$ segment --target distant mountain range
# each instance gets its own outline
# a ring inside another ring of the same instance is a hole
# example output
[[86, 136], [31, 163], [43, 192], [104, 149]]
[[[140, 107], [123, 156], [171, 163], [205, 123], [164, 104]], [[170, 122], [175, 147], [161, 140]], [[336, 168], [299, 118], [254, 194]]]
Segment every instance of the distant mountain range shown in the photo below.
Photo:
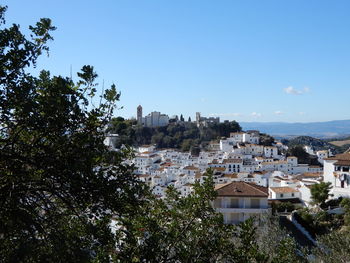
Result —
[[333, 121], [321, 122], [299, 123], [273, 122], [239, 122], [243, 130], [258, 130], [261, 132], [269, 134], [278, 137], [289, 137], [305, 135], [310, 136], [321, 138], [325, 138], [338, 137], [343, 136], [350, 135], [350, 120], [337, 120]]

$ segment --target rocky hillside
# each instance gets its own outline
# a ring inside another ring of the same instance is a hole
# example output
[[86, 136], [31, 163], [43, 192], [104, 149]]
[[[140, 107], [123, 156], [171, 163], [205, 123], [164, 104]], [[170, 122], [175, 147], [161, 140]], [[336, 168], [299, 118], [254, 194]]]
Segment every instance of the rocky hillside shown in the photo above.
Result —
[[297, 145], [305, 145], [313, 147], [314, 150], [326, 150], [331, 149], [333, 153], [339, 153], [343, 152], [341, 148], [331, 144], [324, 140], [308, 136], [299, 136], [289, 140], [284, 140], [283, 142], [287, 144], [289, 147]]

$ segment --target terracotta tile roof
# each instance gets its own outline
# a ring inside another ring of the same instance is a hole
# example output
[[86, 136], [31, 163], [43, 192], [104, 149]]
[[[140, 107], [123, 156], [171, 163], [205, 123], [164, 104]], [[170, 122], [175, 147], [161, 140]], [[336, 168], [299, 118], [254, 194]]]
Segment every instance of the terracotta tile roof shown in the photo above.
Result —
[[323, 159], [325, 160], [335, 160], [339, 162], [340, 161], [342, 161], [350, 163], [350, 152], [346, 152], [346, 153], [335, 155], [337, 156], [326, 158]]
[[298, 178], [311, 178], [323, 176], [321, 175], [324, 173], [318, 172], [313, 173], [309, 172], [305, 172], [307, 173], [304, 173], [296, 177], [296, 178], [300, 179]]
[[268, 171], [254, 171], [254, 175], [255, 174], [263, 175], [271, 172]]
[[224, 159], [223, 162], [224, 164], [231, 163], [241, 163], [244, 161], [241, 159]]
[[202, 174], [198, 172], [195, 174], [195, 178], [197, 179], [201, 178]]
[[142, 174], [140, 175], [136, 175], [141, 178], [149, 177], [151, 175], [146, 174]]
[[350, 166], [350, 160], [340, 160], [336, 162], [335, 165], [348, 166]]
[[215, 168], [211, 168], [215, 171], [224, 171], [227, 169], [223, 167], [213, 167]]
[[346, 153], [336, 155], [336, 156], [331, 157], [327, 158], [324, 158], [324, 160], [333, 160], [338, 161], [334, 164], [337, 165], [342, 165], [346, 166], [350, 165], [350, 152], [344, 152]]
[[144, 151], [146, 152], [141, 152], [141, 154], [152, 154], [152, 152], [148, 151]]
[[286, 161], [274, 161], [270, 162], [264, 162], [260, 163], [263, 165], [274, 164], [272, 165], [284, 164], [288, 164], [288, 162]]
[[238, 178], [237, 173], [234, 173], [230, 174], [225, 174], [224, 177], [233, 178]]
[[162, 163], [161, 166], [168, 167], [172, 166], [173, 164], [170, 162], [165, 162], [167, 163]]
[[293, 188], [289, 187], [270, 187], [270, 190], [274, 191], [276, 193], [292, 193], [299, 192], [299, 191]]
[[268, 197], [268, 188], [257, 185], [252, 183], [243, 182], [239, 181], [241, 182], [233, 182], [225, 184], [219, 184], [215, 186], [215, 190], [217, 191], [219, 197], [220, 196], [229, 196], [250, 197]]
[[182, 169], [186, 170], [200, 170], [196, 167], [192, 166], [187, 166]]

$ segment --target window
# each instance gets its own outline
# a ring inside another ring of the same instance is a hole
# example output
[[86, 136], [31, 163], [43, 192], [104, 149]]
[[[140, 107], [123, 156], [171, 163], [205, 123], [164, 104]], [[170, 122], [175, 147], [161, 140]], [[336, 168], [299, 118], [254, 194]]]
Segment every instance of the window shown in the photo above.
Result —
[[345, 172], [349, 172], [349, 167], [343, 167], [343, 171]]
[[239, 208], [239, 199], [235, 198], [231, 198], [229, 202], [229, 208]]
[[291, 196], [294, 197], [294, 193], [292, 193]]
[[280, 194], [280, 197], [283, 198], [283, 194]]
[[260, 200], [258, 199], [251, 199], [251, 206], [249, 207], [254, 208], [260, 208]]

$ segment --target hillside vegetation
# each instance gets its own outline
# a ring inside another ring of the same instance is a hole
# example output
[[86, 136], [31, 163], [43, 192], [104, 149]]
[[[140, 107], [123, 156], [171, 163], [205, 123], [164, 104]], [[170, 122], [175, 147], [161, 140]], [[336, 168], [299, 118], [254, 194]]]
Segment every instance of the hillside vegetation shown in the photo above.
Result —
[[321, 150], [329, 150], [329, 149], [335, 154], [341, 153], [345, 151], [346, 149], [344, 151], [343, 147], [339, 147], [335, 145], [332, 144], [326, 140], [324, 140], [308, 136], [300, 136], [294, 138], [290, 140], [282, 140], [283, 143], [287, 144], [288, 147], [291, 147], [299, 145], [304, 145], [314, 147], [312, 148], [316, 151]]
[[159, 148], [176, 148], [185, 151], [191, 150], [198, 153], [201, 148], [205, 148], [211, 140], [217, 140], [223, 137], [229, 137], [230, 133], [241, 131], [240, 125], [235, 121], [219, 123], [220, 124], [212, 124], [207, 127], [199, 127], [194, 123], [190, 122], [172, 123], [168, 124], [167, 126], [151, 128], [138, 125], [135, 120], [127, 120], [121, 117], [118, 117], [113, 119], [110, 125], [109, 132], [118, 134], [118, 137], [115, 141], [115, 147], [120, 148], [123, 144], [137, 146], [148, 144], [154, 144]]

